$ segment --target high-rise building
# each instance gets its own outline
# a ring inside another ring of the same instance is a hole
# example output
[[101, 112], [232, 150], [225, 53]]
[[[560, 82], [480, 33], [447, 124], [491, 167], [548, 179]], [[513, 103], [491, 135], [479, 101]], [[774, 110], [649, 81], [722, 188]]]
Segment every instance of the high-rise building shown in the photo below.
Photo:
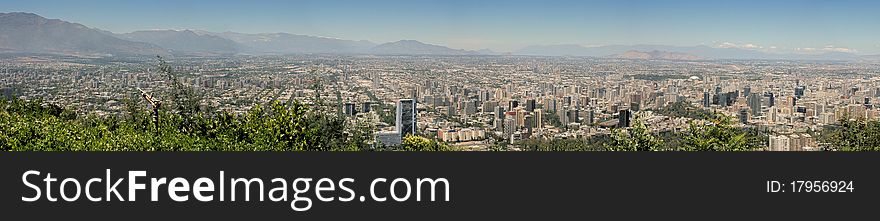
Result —
[[519, 110], [514, 111], [517, 123], [518, 126], [519, 124], [519, 127], [524, 127], [525, 125], [525, 117], [527, 114], [527, 112], [521, 109], [517, 109]]
[[371, 102], [363, 102], [362, 105], [362, 111], [363, 113], [367, 113], [371, 112]]
[[508, 109], [506, 110], [510, 111], [519, 106], [519, 104], [517, 100], [510, 100], [508, 105]]
[[504, 125], [503, 129], [505, 138], [510, 139], [511, 139], [512, 135], [517, 131], [517, 128], [515, 116], [508, 116], [504, 118]]
[[726, 107], [728, 103], [727, 102], [728, 98], [727, 95], [729, 94], [725, 93], [717, 93], [715, 99], [715, 103], [723, 107]]
[[767, 92], [763, 95], [766, 97], [768, 97], [768, 107], [772, 107], [775, 106], [775, 97], [773, 93], [771, 92]]
[[564, 108], [557, 111], [556, 114], [559, 120], [562, 125], [568, 125], [569, 121], [568, 113], [568, 109]]
[[747, 98], [751, 95], [751, 87], [748, 85], [746, 85], [743, 89], [743, 96]]
[[591, 125], [596, 123], [595, 120], [595, 110], [593, 108], [589, 108], [588, 113], [588, 123]]
[[788, 136], [784, 135], [774, 136], [776, 135], [770, 135], [768, 140], [769, 142], [767, 149], [770, 151], [789, 151], [790, 149], [790, 139]]
[[543, 127], [543, 121], [542, 123], [543, 115], [543, 110], [541, 109], [537, 109], [534, 111], [535, 121], [534, 127], [539, 130]]
[[641, 94], [636, 94], [638, 93], [634, 94], [631, 94], [630, 97], [630, 109], [634, 111], [639, 111], [643, 103], [642, 100], [643, 100]]
[[488, 102], [483, 102], [482, 106], [483, 110], [481, 111], [486, 112], [493, 112], [498, 105], [498, 102], [496, 101], [486, 101]]
[[463, 111], [465, 115], [469, 116], [477, 113], [477, 100], [468, 100], [470, 101], [465, 101], [463, 107], [464, 105]]
[[750, 94], [748, 97], [747, 102], [750, 108], [752, 116], [757, 116], [761, 115], [762, 98], [763, 97], [757, 94]]
[[702, 103], [704, 108], [706, 108], [710, 107], [711, 101], [709, 92], [704, 92], [703, 94], [703, 98]]
[[738, 116], [740, 123], [744, 124], [748, 124], [749, 114], [749, 110], [747, 109], [741, 109], [738, 114]]
[[632, 112], [629, 110], [621, 110], [619, 111], [618, 122], [618, 127], [621, 128], [631, 127], [631, 122]]
[[526, 111], [533, 112], [536, 108], [536, 100], [534, 99], [528, 99], [526, 102], [526, 108], [525, 106]]
[[722, 101], [721, 99], [722, 106], [731, 106], [735, 103], [736, 99], [738, 96], [737, 92], [725, 92], [727, 93], [722, 93]]
[[796, 87], [794, 93], [797, 98], [802, 98], [804, 96], [805, 90], [805, 86], [801, 85]]
[[568, 122], [571, 123], [579, 123], [579, 113], [578, 109], [569, 109], [567, 114], [568, 116]]
[[411, 99], [400, 99], [397, 106], [396, 119], [396, 129], [402, 138], [408, 134], [413, 135], [417, 134], [417, 129], [416, 125], [417, 121], [417, 108], [415, 100]]
[[525, 138], [529, 138], [533, 132], [533, 130], [535, 126], [535, 117], [532, 115], [526, 115], [524, 118], [524, 126], [526, 134], [526, 135], [522, 136]]
[[550, 99], [548, 99], [546, 100], [547, 104], [545, 107], [548, 111], [557, 112], [558, 112], [557, 103], [556, 99], [554, 98]]
[[353, 116], [356, 114], [355, 105], [355, 104], [350, 102], [346, 102], [343, 106], [343, 111], [345, 115], [349, 116]]

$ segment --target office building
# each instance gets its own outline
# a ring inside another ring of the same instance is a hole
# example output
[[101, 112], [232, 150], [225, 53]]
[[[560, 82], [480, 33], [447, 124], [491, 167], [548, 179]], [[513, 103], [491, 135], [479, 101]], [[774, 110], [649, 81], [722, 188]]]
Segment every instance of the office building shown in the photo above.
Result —
[[629, 110], [621, 110], [619, 111], [618, 122], [618, 127], [621, 128], [626, 128], [631, 126], [631, 124], [632, 112]]
[[747, 102], [753, 116], [757, 116], [761, 115], [762, 100], [762, 96], [761, 96], [757, 94], [750, 94], [748, 97]]
[[534, 99], [528, 99], [526, 102], [526, 108], [525, 106], [526, 111], [533, 112], [536, 108], [536, 100]]
[[345, 115], [349, 116], [353, 116], [356, 114], [355, 105], [356, 104], [348, 102], [343, 104], [343, 111]]
[[411, 99], [400, 99], [397, 106], [396, 119], [396, 129], [399, 133], [401, 138], [407, 135], [417, 135], [417, 129], [416, 125], [417, 121], [417, 109], [415, 100]]

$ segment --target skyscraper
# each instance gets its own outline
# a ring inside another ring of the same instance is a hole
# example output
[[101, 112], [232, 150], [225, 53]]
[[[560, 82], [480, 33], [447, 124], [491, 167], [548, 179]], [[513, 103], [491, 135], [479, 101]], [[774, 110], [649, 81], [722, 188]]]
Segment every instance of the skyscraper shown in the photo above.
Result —
[[367, 113], [371, 112], [371, 102], [363, 102], [362, 105], [362, 111], [363, 113]]
[[400, 99], [397, 106], [396, 119], [396, 129], [402, 138], [408, 134], [415, 135], [417, 130], [416, 125], [417, 121], [416, 120], [417, 115], [416, 104], [415, 100], [411, 99]]
[[343, 110], [344, 114], [348, 116], [354, 116], [356, 113], [355, 104], [350, 102], [346, 102], [345, 104], [344, 102]]
[[535, 121], [534, 127], [539, 130], [542, 128], [543, 122], [542, 123], [543, 117], [543, 110], [541, 109], [537, 109], [534, 111]]
[[744, 124], [748, 124], [749, 110], [747, 109], [741, 109], [738, 114], [739, 119], [740, 123]]
[[761, 113], [762, 96], [758, 94], [750, 94], [747, 101], [749, 108], [750, 106], [751, 114], [754, 116], [759, 116]]
[[533, 128], [535, 127], [535, 117], [532, 115], [527, 115], [525, 116], [524, 117], [524, 126], [526, 134], [526, 135], [522, 136], [525, 138], [529, 138], [533, 132]]
[[717, 94], [716, 95], [716, 103], [721, 106], [724, 107], [728, 106], [728, 93], [719, 93]]
[[591, 125], [596, 123], [595, 120], [595, 110], [591, 108], [590, 107], [588, 114], [588, 123]]
[[800, 98], [804, 96], [805, 90], [805, 86], [800, 85], [795, 88], [795, 92], [794, 93], [797, 98]]
[[709, 107], [711, 103], [710, 96], [709, 92], [704, 92], [703, 97], [702, 103], [704, 108], [708, 108]]
[[471, 100], [463, 102], [463, 109], [464, 115], [469, 116], [470, 116], [476, 113], [477, 111], [477, 100]]
[[567, 114], [569, 123], [579, 123], [579, 113], [578, 109], [569, 109]]
[[536, 108], [536, 100], [534, 99], [528, 99], [526, 102], [526, 108], [525, 106], [526, 111], [533, 112]]
[[747, 98], [750, 96], [751, 92], [751, 87], [748, 85], [744, 87], [743, 92], [743, 96]]
[[507, 115], [506, 115], [504, 119], [503, 133], [506, 139], [511, 139], [512, 135], [517, 131], [517, 128], [515, 116]]
[[632, 114], [630, 110], [621, 110], [619, 111], [618, 122], [618, 126], [619, 128], [623, 128], [630, 127], [631, 125], [631, 120]]

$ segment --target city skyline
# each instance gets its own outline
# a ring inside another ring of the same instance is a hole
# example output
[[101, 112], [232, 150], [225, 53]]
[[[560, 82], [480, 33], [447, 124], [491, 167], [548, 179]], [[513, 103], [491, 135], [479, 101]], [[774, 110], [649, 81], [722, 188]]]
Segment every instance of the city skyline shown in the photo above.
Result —
[[790, 53], [801, 54], [841, 52], [863, 55], [880, 54], [880, 40], [870, 38], [880, 33], [876, 28], [880, 23], [880, 16], [870, 11], [880, 3], [869, 1], [776, 1], [768, 3], [757, 1], [717, 2], [682, 1], [651, 2], [647, 1], [592, 1], [514, 2], [484, 1], [476, 2], [454, 1], [383, 1], [361, 2], [339, 1], [253, 2], [207, 1], [169, 2], [121, 2], [99, 1], [77, 2], [54, 1], [0, 2], [7, 12], [32, 12], [51, 18], [74, 22], [116, 33], [158, 29], [187, 29], [217, 32], [268, 33], [281, 32], [383, 43], [406, 39], [411, 39], [458, 49], [477, 50], [486, 48], [500, 52], [509, 52], [533, 45], [571, 44], [589, 46], [651, 44], [679, 46], [701, 45], [718, 48], [738, 48], [769, 53]]

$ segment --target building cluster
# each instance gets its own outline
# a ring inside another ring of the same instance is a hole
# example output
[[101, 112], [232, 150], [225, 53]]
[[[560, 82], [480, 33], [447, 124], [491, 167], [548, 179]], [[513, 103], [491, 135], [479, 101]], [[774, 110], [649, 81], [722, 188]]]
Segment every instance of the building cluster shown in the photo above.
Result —
[[[875, 105], [880, 96], [880, 64], [855, 62], [733, 61], [674, 61], [595, 58], [506, 56], [389, 56], [294, 55], [290, 56], [241, 56], [222, 58], [182, 58], [171, 62], [182, 82], [195, 87], [204, 98], [203, 105], [235, 113], [244, 113], [254, 105], [274, 101], [306, 103], [319, 110], [344, 116], [351, 122], [371, 125], [378, 143], [397, 146], [406, 135], [412, 134], [434, 138], [455, 145], [478, 149], [502, 143], [516, 145], [519, 141], [533, 139], [572, 139], [608, 135], [611, 128], [627, 128], [637, 121], [643, 122], [654, 133], [678, 132], [686, 130], [696, 117], [681, 112], [707, 111], [734, 117], [737, 127], [752, 129], [767, 135], [767, 150], [817, 150], [819, 145], [816, 138], [826, 126], [851, 118], [879, 119], [880, 111]], [[152, 60], [134, 60], [97, 64], [74, 59], [53, 58], [24, 62], [16, 60], [0, 61], [0, 91], [6, 96], [18, 96], [28, 99], [37, 98], [105, 115], [122, 112], [126, 100], [140, 88], [157, 94], [168, 89], [166, 78], [156, 70], [156, 62]], [[676, 111], [674, 103], [685, 109]]]

